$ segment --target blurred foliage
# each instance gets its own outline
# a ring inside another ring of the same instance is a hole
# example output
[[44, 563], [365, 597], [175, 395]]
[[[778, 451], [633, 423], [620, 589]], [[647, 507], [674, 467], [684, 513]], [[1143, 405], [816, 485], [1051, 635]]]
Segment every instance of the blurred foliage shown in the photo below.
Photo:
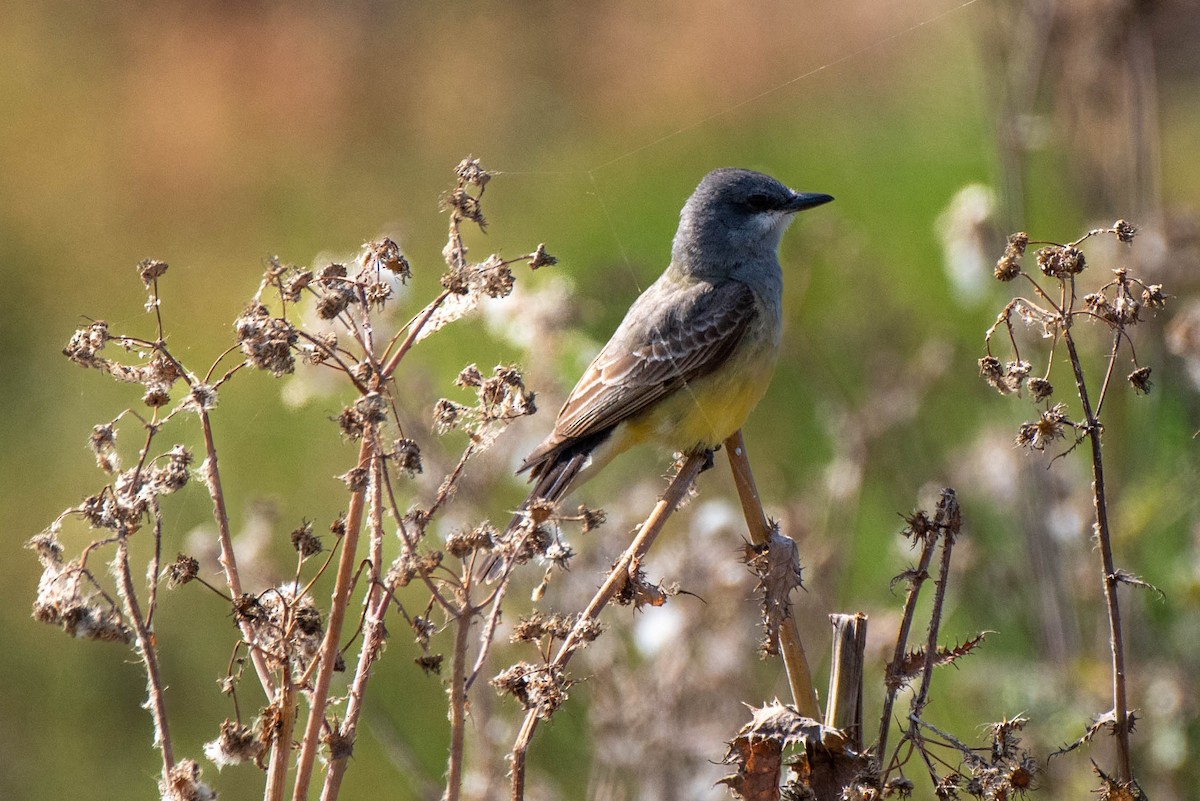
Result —
[[[999, 185], [996, 36], [1019, 3], [874, 0], [761, 3], [752, 13], [715, 3], [520, 4], [232, 3], [93, 5], [15, 0], [0, 8], [0, 270], [7, 287], [0, 297], [0, 508], [13, 524], [1, 565], [0, 798], [151, 797], [155, 765], [139, 670], [116, 645], [70, 642], [27, 617], [38, 569], [19, 545], [99, 482], [84, 446], [90, 428], [130, 403], [122, 388], [75, 369], [58, 355], [68, 336], [88, 315], [149, 334], [133, 266], [147, 256], [172, 263], [162, 294], [173, 345], [206, 364], [232, 341], [231, 322], [255, 288], [267, 256], [314, 265], [383, 232], [397, 238], [415, 268], [414, 299], [436, 287], [445, 222], [435, 209], [454, 164], [470, 152], [501, 173], [486, 191], [492, 233], [469, 244], [510, 255], [543, 240], [561, 265], [521, 280], [536, 286], [568, 276], [571, 325], [596, 346], [666, 262], [680, 204], [706, 170], [727, 164], [762, 169], [799, 189], [833, 193], [838, 202], [802, 219], [783, 242], [789, 330], [777, 379], [745, 431], [764, 498], [800, 543], [810, 589], [798, 606], [811, 653], [823, 653], [829, 611], [869, 611], [873, 652], [881, 656], [899, 605], [887, 582], [908, 564], [897, 517], [942, 484], [957, 487], [967, 522], [945, 636], [998, 631], [961, 669], [936, 676], [931, 713], [959, 732], [1022, 711], [1041, 754], [1081, 734], [1087, 715], [1106, 710], [1106, 642], [1088, 528], [1086, 464], [1072, 456], [1052, 465], [1011, 450], [1011, 435], [1028, 408], [996, 398], [975, 375], [983, 334], [1004, 295], [997, 285], [967, 298], [948, 280], [935, 220], [966, 184]], [[1163, 3], [1151, 33], [1158, 46], [1161, 216], [1134, 254], [1164, 268], [1172, 305], [1140, 330], [1139, 355], [1156, 369], [1149, 397], [1116, 396], [1104, 412], [1119, 564], [1161, 587], [1167, 595], [1126, 594], [1133, 696], [1145, 716], [1134, 739], [1145, 787], [1157, 799], [1185, 798], [1200, 779], [1198, 710], [1200, 569], [1196, 442], [1200, 405], [1183, 363], [1160, 345], [1173, 313], [1195, 299], [1200, 73], [1184, 3]], [[354, 457], [333, 426], [336, 398], [283, 408], [277, 381], [248, 374], [222, 396], [216, 424], [234, 521], [273, 500], [280, 538], [300, 517], [329, 522], [344, 499], [335, 475]], [[370, 711], [343, 798], [426, 797], [444, 768], [444, 711], [411, 703], [415, 692], [440, 699], [438, 679], [420, 674], [397, 636], [371, 687]], [[1059, 96], [1044, 91], [1024, 122], [1042, 132], [1027, 153], [1020, 218], [980, 224], [978, 246], [993, 260], [1008, 226], [1060, 241], [1144, 209], [1096, 208], [1069, 166], [1078, 146], [1058, 123]], [[217, 603], [167, 598], [159, 625], [179, 638], [162, 646], [179, 751], [196, 756], [220, 719], [217, 685], [233, 630]], [[589, 350], [584, 339], [527, 354], [477, 320], [441, 334], [422, 352], [416, 398], [445, 395], [462, 364], [520, 360], [543, 396], [542, 412], [501, 450], [517, 452], [542, 430]], [[541, 735], [532, 757], [567, 799], [602, 793], [604, 782], [590, 777], [586, 706], [596, 682]], [[174, 537], [212, 523], [207, 498], [194, 486], [166, 508]], [[782, 690], [776, 665], [754, 667], [749, 697], [705, 698], [737, 720], [742, 700], [757, 703]], [[1089, 780], [1081, 759], [1060, 759], [1042, 784], [1078, 795]], [[522, 492], [497, 457], [498, 486], [486, 487], [497, 520]], [[226, 798], [253, 797], [261, 777], [235, 768], [215, 781]], [[618, 470], [580, 493], [601, 506], [628, 480]], [[662, 454], [636, 452], [624, 464], [650, 481], [664, 470]], [[712, 472], [701, 480], [702, 499], [730, 493], [727, 477]], [[1055, 542], [1060, 561], [1049, 565], [1040, 538]], [[616, 612], [612, 627], [638, 622]], [[714, 549], [734, 552], [736, 535]]]

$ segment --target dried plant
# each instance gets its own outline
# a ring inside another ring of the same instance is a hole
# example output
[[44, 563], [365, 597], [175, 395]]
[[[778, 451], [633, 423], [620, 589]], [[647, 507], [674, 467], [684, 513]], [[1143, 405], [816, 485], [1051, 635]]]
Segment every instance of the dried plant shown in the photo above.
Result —
[[[1136, 394], [1147, 394], [1151, 389], [1151, 367], [1140, 363], [1130, 330], [1148, 314], [1162, 308], [1169, 297], [1161, 285], [1144, 282], [1125, 266], [1111, 270], [1112, 277], [1088, 293], [1079, 284], [1089, 266], [1081, 246], [1092, 237], [1111, 236], [1129, 246], [1137, 233], [1134, 225], [1120, 219], [1109, 228], [1091, 230], [1072, 243], [1031, 242], [1025, 232], [1013, 234], [994, 271], [998, 281], [1020, 280], [1033, 294], [1015, 297], [1005, 306], [986, 335], [987, 354], [979, 361], [981, 376], [1002, 394], [1011, 395], [1026, 390], [1039, 411], [1036, 418], [1020, 425], [1015, 440], [1017, 446], [1043, 452], [1062, 439], [1064, 447], [1055, 460], [1087, 441], [1090, 447], [1094, 512], [1094, 537], [1100, 557], [1102, 586], [1109, 625], [1113, 707], [1100, 718], [1112, 718], [1108, 729], [1116, 741], [1117, 762], [1112, 778], [1105, 776], [1102, 793], [1121, 792], [1136, 798], [1141, 792], [1133, 775], [1129, 739], [1134, 719], [1127, 702], [1127, 675], [1118, 590], [1119, 585], [1147, 586], [1115, 565], [1107, 488], [1104, 473], [1101, 414], [1122, 354], [1127, 353], [1132, 365], [1126, 379]], [[1075, 327], [1077, 322], [1089, 323], [1107, 332], [1110, 342], [1099, 387], [1087, 380]], [[1055, 401], [1051, 378], [1054, 355], [1065, 349], [1079, 406], [1075, 413], [1066, 402]], [[1034, 329], [1047, 344], [1044, 369], [1037, 371], [1022, 355], [1017, 336], [1017, 322]], [[993, 337], [1002, 330], [1011, 351], [1005, 363], [992, 353]], [[1041, 245], [1034, 255], [1040, 279], [1021, 263], [1030, 244]]]
[[[44, 566], [33, 615], [78, 637], [132, 643], [145, 670], [156, 746], [162, 759], [160, 790], [163, 799], [212, 798], [196, 761], [176, 757], [158, 654], [168, 637], [160, 637], [154, 626], [161, 584], [174, 592], [193, 582], [221, 598], [213, 614], [232, 613], [240, 632], [221, 685], [233, 708], [204, 752], [219, 767], [248, 761], [265, 769], [265, 799], [308, 798], [318, 754], [327, 765], [320, 797], [335, 800], [358, 734], [366, 688], [389, 635], [384, 619], [395, 609], [423, 651], [420, 666], [436, 673], [443, 665], [430, 640], [444, 628], [453, 631], [448, 698], [451, 725], [446, 798], [457, 798], [462, 783], [467, 688], [486, 654], [486, 643], [470, 671], [470, 624], [490, 608], [491, 636], [504, 588], [479, 587], [472, 574], [480, 555], [504, 546], [486, 521], [435, 548], [428, 536], [430, 524], [450, 503], [470, 459], [485, 450], [509, 422], [536, 410], [518, 369], [502, 364], [486, 376], [473, 365], [462, 371], [457, 384], [475, 393], [472, 403], [443, 400], [434, 409], [429, 435], [460, 429], [468, 443], [433, 497], [409, 507], [416, 490], [401, 488], [405, 480], [423, 471], [421, 433], [403, 425], [409, 410], [398, 371], [416, 343], [472, 310], [482, 299], [507, 297], [514, 285], [513, 263], [526, 260], [533, 269], [555, 262], [541, 245], [525, 257], [471, 262], [462, 232], [464, 223], [485, 226], [480, 200], [491, 176], [472, 158], [457, 167], [455, 185], [442, 200], [450, 221], [441, 291], [391, 336], [385, 336], [400, 286], [411, 278], [411, 265], [392, 239], [367, 243], [354, 262], [306, 270], [272, 259], [253, 298], [233, 323], [237, 341], [205, 371], [196, 372], [180, 359], [163, 326], [161, 286], [168, 264], [150, 259], [137, 266], [155, 324], [153, 337], [112, 333], [102, 320], [76, 331], [63, 353], [73, 362], [142, 388], [145, 411], [129, 408], [92, 430], [90, 446], [109, 482], [28, 542]], [[341, 475], [349, 495], [346, 511], [329, 526], [333, 541], [327, 545], [307, 520], [289, 534], [297, 561], [293, 579], [276, 587], [244, 587], [234, 548], [214, 432], [214, 410], [233, 378], [249, 368], [284, 377], [300, 369], [330, 371], [354, 394], [335, 421], [342, 437], [360, 443], [358, 457]], [[195, 474], [209, 493], [218, 530], [223, 588], [202, 579], [199, 561], [185, 553], [163, 566], [161, 552], [178, 547], [165, 527], [159, 499], [184, 488]], [[199, 465], [183, 445], [161, 445], [168, 433], [186, 426], [195, 414], [205, 450]], [[68, 560], [61, 536], [71, 519], [103, 533]], [[243, 666], [251, 664], [263, 698], [256, 715], [244, 718]], [[150, 564], [135, 572], [128, 546], [139, 534], [152, 540]], [[413, 582], [425, 586], [428, 601], [420, 610], [409, 610], [396, 593]], [[140, 441], [131, 463], [117, 442], [123, 427], [140, 427]], [[91, 569], [95, 556], [110, 550], [113, 587]], [[332, 572], [333, 591], [326, 607], [313, 594], [318, 580]], [[344, 636], [353, 603], [362, 604], [351, 637]], [[335, 673], [348, 673], [344, 695], [332, 694]], [[389, 567], [384, 553], [399, 550]], [[134, 573], [148, 576], [140, 588]]]

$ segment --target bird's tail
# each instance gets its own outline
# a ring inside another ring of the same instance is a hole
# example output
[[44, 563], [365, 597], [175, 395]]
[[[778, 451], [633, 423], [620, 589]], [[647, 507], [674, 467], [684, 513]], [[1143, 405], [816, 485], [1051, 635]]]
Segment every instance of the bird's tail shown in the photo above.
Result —
[[495, 549], [484, 564], [480, 574], [489, 584], [501, 577], [511, 564], [526, 561], [532, 553], [531, 540], [536, 534], [536, 529], [546, 518], [538, 519], [543, 510], [558, 503], [571, 491], [581, 471], [592, 461], [592, 452], [604, 438], [593, 437], [573, 444], [549, 456], [541, 462], [527, 465], [535, 482], [530, 494], [515, 512], [503, 534], [498, 538]]

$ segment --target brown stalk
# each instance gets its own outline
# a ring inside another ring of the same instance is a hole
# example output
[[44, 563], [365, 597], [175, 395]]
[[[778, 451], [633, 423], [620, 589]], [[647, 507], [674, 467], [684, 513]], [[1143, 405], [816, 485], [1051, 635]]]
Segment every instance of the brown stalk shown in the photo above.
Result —
[[[369, 578], [367, 594], [364, 603], [366, 609], [362, 629], [363, 637], [356, 666], [349, 690], [345, 716], [339, 731], [340, 738], [352, 748], [355, 741], [366, 687], [374, 663], [381, 652], [386, 638], [384, 619], [391, 593], [382, 588], [381, 577], [382, 554], [384, 534], [383, 523], [383, 483], [384, 461], [377, 455], [372, 459], [370, 485], [370, 541]], [[322, 801], [335, 801], [351, 755], [347, 753], [330, 759], [321, 794]]]
[[912, 571], [892, 658], [889, 664], [886, 679], [886, 689], [876, 752], [881, 763], [884, 763], [891, 720], [895, 697], [901, 685], [900, 680], [891, 672], [898, 669], [904, 660], [909, 635], [914, 618], [921, 586], [928, 577], [928, 568], [937, 544], [939, 529], [935, 524], [925, 538], [920, 559], [916, 568]]
[[1117, 781], [1128, 782], [1132, 778], [1127, 707], [1126, 679], [1124, 663], [1123, 639], [1117, 590], [1119, 579], [1114, 563], [1107, 509], [1106, 492], [1101, 449], [1101, 425], [1092, 410], [1081, 364], [1070, 329], [1065, 327], [1063, 336], [1066, 343], [1087, 428], [1087, 434], [1091, 447], [1093, 478], [1093, 498], [1096, 517], [1095, 528], [1102, 564], [1102, 578], [1110, 631], [1110, 646], [1112, 658], [1112, 683], [1114, 724], [1118, 756]]
[[[243, 592], [232, 542], [232, 537], [219, 469], [217, 453], [209, 414], [203, 410], [199, 413], [206, 454], [207, 473], [206, 482], [213, 505], [213, 513], [218, 529], [218, 540], [220, 549], [219, 562], [225, 574], [227, 584], [234, 600], [238, 599]], [[268, 699], [276, 702], [276, 689], [264, 655], [253, 643], [254, 633], [249, 620], [240, 620], [239, 627], [248, 646], [253, 665]]]
[[[804, 647], [793, 616], [789, 615], [779, 628], [779, 648], [785, 667], [795, 707], [800, 714], [820, 722], [823, 718]], [[724, 441], [737, 491], [748, 527], [752, 542], [757, 546], [769, 542], [772, 530], [761, 504], [745, 447], [742, 433], [740, 429]]]
[[446, 779], [447, 785], [443, 801], [460, 801], [465, 751], [466, 711], [467, 704], [466, 685], [467, 659], [469, 647], [469, 634], [475, 611], [470, 604], [467, 585], [459, 591], [462, 606], [455, 611], [453, 620], [455, 636], [451, 667], [448, 714], [450, 725], [450, 744]]
[[[332, 595], [327, 628], [317, 660], [318, 667], [310, 699], [310, 707], [299, 754], [292, 801], [303, 801], [307, 798], [317, 751], [320, 745], [322, 727], [325, 721], [325, 712], [345, 614], [350, 599], [352, 577], [356, 563], [357, 546], [363, 515], [366, 494], [364, 489], [352, 493], [348, 507], [341, 552]], [[374, 442], [374, 431], [367, 431], [363, 437], [357, 464], [362, 465], [371, 459]]]
[[161, 677], [158, 663], [154, 636], [147, 626], [139, 605], [130, 569], [127, 536], [123, 534], [118, 538], [115, 564], [118, 581], [119, 594], [124, 603], [125, 613], [134, 626], [139, 654], [146, 670], [150, 712], [153, 717], [158, 741], [157, 746], [162, 756], [164, 787], [169, 780], [169, 775], [175, 764]]
[[[630, 572], [647, 552], [668, 519], [686, 496], [708, 457], [702, 452], [688, 455], [668, 486], [666, 491], [642, 525], [631, 543], [610, 571], [604, 583], [597, 591], [551, 662], [547, 667], [552, 668], [565, 666], [579, 644], [579, 634], [584, 627], [596, 619], [605, 606], [628, 583]], [[526, 776], [526, 754], [539, 720], [537, 709], [531, 709], [527, 713], [511, 752], [512, 801], [523, 801]]]

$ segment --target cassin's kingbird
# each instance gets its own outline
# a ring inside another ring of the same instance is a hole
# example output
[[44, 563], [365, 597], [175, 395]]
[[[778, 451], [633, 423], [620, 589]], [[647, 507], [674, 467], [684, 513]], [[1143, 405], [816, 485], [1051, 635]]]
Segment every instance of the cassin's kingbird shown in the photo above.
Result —
[[518, 472], [529, 472], [535, 484], [523, 511], [537, 498], [555, 502], [630, 446], [650, 439], [686, 454], [714, 448], [738, 430], [767, 389], [778, 355], [782, 326], [782, 274], [777, 252], [781, 237], [796, 212], [834, 200], [827, 194], [795, 192], [767, 175], [742, 169], [718, 169], [706, 175], [683, 207], [673, 244], [671, 262], [661, 276], [636, 299], [612, 337], [587, 369], [560, 410], [552, 432], [523, 462]]

